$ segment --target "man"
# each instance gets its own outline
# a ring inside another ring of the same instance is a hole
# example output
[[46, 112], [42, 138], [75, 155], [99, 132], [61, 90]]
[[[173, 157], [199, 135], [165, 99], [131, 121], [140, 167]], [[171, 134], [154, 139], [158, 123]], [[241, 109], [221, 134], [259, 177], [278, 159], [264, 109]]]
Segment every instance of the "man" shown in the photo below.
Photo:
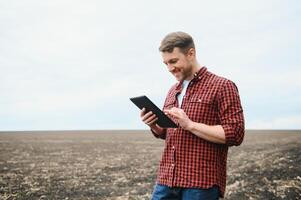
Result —
[[196, 58], [196, 51], [192, 37], [184, 32], [174, 32], [167, 35], [162, 41], [159, 49], [162, 54], [163, 61], [167, 67], [169, 72], [176, 78], [178, 82], [172, 86], [167, 95], [163, 108], [164, 112], [178, 124], [180, 128], [169, 128], [165, 129], [156, 124], [157, 117], [151, 112], [146, 113], [144, 108], [141, 112], [141, 120], [149, 126], [154, 136], [165, 140], [165, 146], [158, 172], [157, 184], [154, 189], [152, 198], [153, 200], [164, 199], [182, 199], [186, 200], [203, 199], [209, 200], [213, 199], [217, 199], [224, 196], [226, 181], [226, 167], [228, 147], [241, 144], [244, 137], [244, 123], [243, 110], [240, 101], [238, 90], [236, 86], [232, 81], [216, 75], [208, 71], [206, 67], [201, 67]]

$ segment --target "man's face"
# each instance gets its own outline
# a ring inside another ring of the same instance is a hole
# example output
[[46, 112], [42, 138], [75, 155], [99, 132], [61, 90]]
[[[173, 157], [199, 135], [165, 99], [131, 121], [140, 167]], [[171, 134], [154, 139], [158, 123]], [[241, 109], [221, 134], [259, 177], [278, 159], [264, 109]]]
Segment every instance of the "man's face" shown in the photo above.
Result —
[[187, 55], [183, 54], [177, 46], [171, 53], [167, 52], [162, 52], [162, 56], [164, 64], [167, 66], [169, 72], [171, 72], [179, 82], [180, 81], [187, 79], [193, 73], [192, 62], [193, 56], [191, 55], [191, 51], [188, 51]]

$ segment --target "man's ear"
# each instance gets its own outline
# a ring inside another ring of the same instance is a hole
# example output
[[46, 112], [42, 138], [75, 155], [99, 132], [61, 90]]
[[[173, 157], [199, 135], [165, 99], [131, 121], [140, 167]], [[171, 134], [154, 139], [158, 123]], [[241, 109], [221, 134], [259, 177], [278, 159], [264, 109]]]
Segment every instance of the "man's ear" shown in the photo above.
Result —
[[196, 48], [190, 48], [187, 53], [187, 56], [190, 58], [194, 58], [196, 54], [195, 49]]

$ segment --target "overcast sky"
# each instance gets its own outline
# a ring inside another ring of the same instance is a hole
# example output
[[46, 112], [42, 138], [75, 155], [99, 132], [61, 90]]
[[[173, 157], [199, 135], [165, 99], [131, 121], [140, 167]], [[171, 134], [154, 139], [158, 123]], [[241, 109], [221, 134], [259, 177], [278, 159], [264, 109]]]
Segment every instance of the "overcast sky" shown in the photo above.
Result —
[[10, 0], [0, 2], [0, 130], [33, 130], [84, 129], [143, 129], [148, 128], [140, 121], [139, 111], [128, 99], [133, 96], [146, 95], [161, 107], [170, 86], [176, 81], [165, 67], [158, 49], [161, 40], [168, 32], [183, 31], [192, 35], [196, 44], [198, 61], [212, 72], [232, 80], [238, 85], [245, 116], [246, 128], [266, 129], [301, 129], [301, 55], [300, 23], [301, 15], [301, 2], [296, 0], [279, 1], [275, 0], [230, 1], [161, 1], [157, 0], [147, 1], [132, 0], [124, 1], [98, 1], [54, 0], [50, 1], [32, 0], [22, 1]]

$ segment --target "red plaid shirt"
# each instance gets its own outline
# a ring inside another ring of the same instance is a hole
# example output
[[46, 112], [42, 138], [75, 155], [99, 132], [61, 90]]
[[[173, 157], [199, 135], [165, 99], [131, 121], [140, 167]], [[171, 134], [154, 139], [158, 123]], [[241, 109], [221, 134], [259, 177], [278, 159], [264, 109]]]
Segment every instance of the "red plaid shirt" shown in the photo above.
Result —
[[[197, 188], [209, 188], [216, 184], [219, 188], [221, 197], [224, 196], [226, 181], [226, 168], [228, 147], [241, 144], [244, 136], [244, 123], [243, 110], [241, 105], [237, 87], [233, 82], [209, 72], [206, 67], [202, 67], [189, 84], [185, 95], [183, 99], [181, 107], [192, 121], [202, 123], [209, 125], [221, 125], [225, 131], [226, 144], [218, 144], [207, 141], [181, 128], [169, 128], [164, 130], [163, 134], [158, 135], [153, 132], [155, 136], [165, 140], [165, 147], [159, 167], [157, 181], [158, 183], [172, 187]], [[163, 109], [178, 107], [177, 96], [182, 90], [182, 82], [179, 82], [170, 89], [166, 98]]]

